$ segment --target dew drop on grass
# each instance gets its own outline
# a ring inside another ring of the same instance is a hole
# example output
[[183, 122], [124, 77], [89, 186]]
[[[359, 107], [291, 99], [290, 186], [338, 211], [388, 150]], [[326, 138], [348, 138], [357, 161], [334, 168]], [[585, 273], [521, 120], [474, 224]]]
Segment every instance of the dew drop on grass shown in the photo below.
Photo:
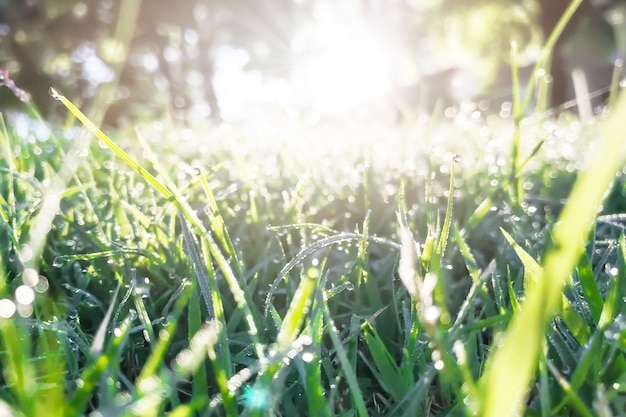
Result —
[[132, 397], [130, 393], [128, 392], [122, 392], [120, 393], [119, 393], [115, 396], [114, 401], [117, 406], [124, 406], [128, 404], [132, 401]]
[[15, 314], [16, 308], [16, 307], [13, 301], [8, 299], [3, 299], [1, 300], [0, 301], [0, 318], [2, 318], [6, 319], [10, 318]]
[[50, 87], [49, 92], [53, 99], [59, 101], [60, 99], [60, 94], [52, 87]]
[[21, 285], [16, 289], [15, 293], [15, 297], [17, 302], [22, 305], [30, 305], [34, 301], [35, 295], [34, 290], [30, 287], [25, 285]]
[[146, 277], [142, 279], [137, 279], [135, 283], [135, 290], [136, 294], [140, 296], [142, 298], [148, 298], [150, 295], [150, 282], [149, 278]]

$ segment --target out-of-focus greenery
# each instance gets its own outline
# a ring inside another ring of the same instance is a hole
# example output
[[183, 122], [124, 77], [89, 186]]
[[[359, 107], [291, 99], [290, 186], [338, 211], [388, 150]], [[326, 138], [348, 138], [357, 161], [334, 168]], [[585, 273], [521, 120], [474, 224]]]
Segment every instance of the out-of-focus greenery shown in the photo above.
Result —
[[[277, 0], [262, 2], [247, 0], [219, 1], [180, 0], [175, 2], [163, 0], [144, 1], [126, 39], [115, 38], [121, 2], [111, 0], [85, 1], [1, 0], [0, 5], [0, 67], [9, 70], [15, 80], [32, 94], [34, 101], [46, 115], [54, 111], [47, 100], [50, 85], [88, 106], [94, 100], [100, 86], [120, 79], [105, 121], [111, 125], [142, 115], [161, 115], [167, 110], [182, 114], [194, 109], [220, 120], [220, 98], [214, 83], [217, 49], [226, 46], [246, 51], [247, 69], [261, 72], [263, 77], [289, 77], [297, 62], [305, 61], [317, 53], [315, 43], [306, 35], [316, 22], [323, 21], [328, 9], [341, 7], [324, 0], [301, 1]], [[516, 43], [522, 63], [537, 59], [536, 52], [544, 32], [551, 30], [563, 10], [550, 8], [554, 1], [490, 1], [484, 0], [414, 2], [410, 1], [382, 2], [366, 0], [349, 4], [393, 52], [390, 64], [392, 84], [400, 86], [416, 83], [425, 75], [454, 67], [470, 69], [486, 87], [496, 77], [497, 69], [508, 63], [511, 44]], [[594, 16], [593, 33], [610, 26], [601, 17], [602, 10], [592, 9], [590, 0], [584, 0], [582, 9], [586, 10], [569, 26], [574, 28], [588, 16]], [[555, 54], [555, 85], [568, 78], [572, 65], [561, 68], [562, 56]], [[592, 43], [591, 49], [606, 48], [606, 56], [615, 51], [608, 35]], [[13, 97], [4, 90], [0, 96], [2, 106], [12, 105]], [[579, 53], [585, 48], [577, 43], [569, 46]], [[441, 94], [441, 89], [428, 94]], [[454, 82], [444, 77], [444, 83]]]

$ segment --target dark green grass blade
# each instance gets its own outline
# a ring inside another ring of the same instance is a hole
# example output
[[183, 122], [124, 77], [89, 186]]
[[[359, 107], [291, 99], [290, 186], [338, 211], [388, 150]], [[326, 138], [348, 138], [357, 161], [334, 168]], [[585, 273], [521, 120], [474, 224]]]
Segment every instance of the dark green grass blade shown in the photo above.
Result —
[[[526, 292], [542, 278], [543, 269], [539, 263], [519, 245], [515, 241], [503, 228], [501, 231], [507, 241], [513, 248], [520, 259], [524, 267], [524, 288]], [[574, 334], [581, 344], [586, 343], [590, 336], [590, 331], [588, 325], [577, 310], [573, 307], [568, 299], [562, 295], [562, 304], [558, 309], [556, 313], [561, 314], [570, 331]]]
[[402, 416], [406, 416], [409, 409], [412, 414], [410, 415], [426, 415], [429, 388], [433, 381], [436, 375], [435, 369], [431, 364], [423, 373], [420, 378], [411, 388], [401, 400], [397, 402], [392, 410], [388, 414], [389, 417]]
[[[403, 374], [402, 369], [396, 364], [395, 360], [381, 339], [374, 327], [367, 323], [363, 327], [363, 334], [373, 360], [379, 375], [381, 385], [397, 400], [401, 400], [408, 390], [408, 387], [405, 385], [406, 379]], [[413, 370], [403, 370], [411, 372]]]
[[355, 407], [357, 416], [362, 417], [369, 416], [357, 378], [355, 371], [352, 365], [347, 352], [344, 348], [342, 343], [337, 334], [337, 330], [332, 319], [331, 314], [326, 301], [321, 299], [321, 294], [318, 297], [318, 302], [323, 303], [324, 307], [324, 315], [327, 326], [327, 334], [329, 335], [340, 365], [341, 365], [341, 370], [346, 379], [350, 391], [350, 395], [354, 407]]
[[597, 324], [600, 318], [604, 302], [600, 293], [596, 279], [593, 272], [592, 266], [587, 254], [583, 254], [578, 264], [577, 271], [578, 278], [580, 282], [582, 290], [589, 307], [593, 320]]
[[81, 377], [82, 383], [74, 394], [69, 400], [65, 412], [65, 417], [77, 417], [83, 415], [85, 408], [95, 389], [102, 376], [112, 363], [118, 361], [119, 350], [127, 335], [130, 329], [131, 324], [135, 317], [131, 314], [125, 318], [120, 327], [116, 330], [108, 348], [104, 354], [96, 358], [92, 364], [85, 368]]
[[215, 320], [215, 312], [213, 304], [213, 297], [209, 282], [210, 278], [205, 264], [202, 258], [199, 256], [196, 243], [188, 227], [185, 219], [179, 216], [180, 223], [182, 228], [185, 251], [190, 258], [196, 275], [196, 281], [201, 291], [202, 297], [205, 303], [208, 315], [207, 320], [211, 321]]
[[590, 410], [587, 407], [576, 391], [577, 390], [573, 389], [567, 379], [561, 375], [554, 365], [547, 361], [548, 368], [559, 384], [565, 393], [568, 398], [570, 403], [580, 416], [587, 417], [595, 417], [594, 413]]

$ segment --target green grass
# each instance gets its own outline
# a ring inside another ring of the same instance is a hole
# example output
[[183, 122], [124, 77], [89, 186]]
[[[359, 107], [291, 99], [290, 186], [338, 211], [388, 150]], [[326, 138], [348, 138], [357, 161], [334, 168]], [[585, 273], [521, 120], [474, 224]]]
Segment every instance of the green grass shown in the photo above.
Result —
[[[626, 237], [626, 175], [621, 121], [626, 118], [626, 98], [613, 95], [610, 112], [583, 126], [568, 113], [555, 118], [539, 112], [528, 115], [528, 100], [516, 96], [513, 121], [461, 112], [455, 119], [408, 120], [400, 126], [374, 123], [289, 127], [278, 124], [272, 133], [236, 127], [196, 126], [179, 130], [167, 121], [146, 123], [127, 130], [104, 132], [60, 93], [53, 94], [80, 124], [75, 127], [48, 126], [31, 107], [33, 132], [26, 132], [0, 118], [0, 413], [22, 416], [147, 416], [264, 415], [357, 416], [449, 415], [504, 416], [610, 416], [626, 414]], [[35, 139], [34, 128], [46, 130], [45, 137]]]
[[[512, 165], [500, 158], [512, 144], [508, 122], [486, 118], [466, 124], [380, 126], [385, 130], [333, 131], [311, 127], [309, 135], [345, 134], [343, 143], [330, 136], [325, 144], [277, 136], [260, 144], [257, 137], [241, 138], [236, 131], [205, 139], [192, 157], [169, 151], [181, 144], [152, 124], [108, 137], [62, 95], [57, 98], [102, 141], [82, 144], [86, 152], [74, 152], [78, 131], [52, 129], [44, 142], [23, 136], [2, 123], [0, 255], [2, 259], [0, 325], [2, 377], [1, 405], [16, 415], [197, 415], [619, 415], [624, 409], [626, 326], [624, 319], [624, 237], [622, 157], [619, 120], [623, 120], [626, 103], [618, 100], [612, 113], [588, 126], [577, 126], [568, 119], [526, 119], [519, 144], [520, 163]], [[525, 196], [522, 202], [509, 185], [513, 165]], [[594, 151], [588, 161], [567, 157], [562, 148], [574, 155]], [[384, 153], [374, 139], [385, 132]]]

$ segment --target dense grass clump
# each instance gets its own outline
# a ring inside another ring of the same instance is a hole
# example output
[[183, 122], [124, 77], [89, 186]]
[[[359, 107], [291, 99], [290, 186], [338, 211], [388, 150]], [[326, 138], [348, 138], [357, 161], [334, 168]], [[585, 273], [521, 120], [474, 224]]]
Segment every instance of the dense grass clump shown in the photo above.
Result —
[[625, 240], [623, 144], [619, 123], [626, 111], [623, 100], [611, 113], [586, 126], [567, 118], [530, 117], [515, 123], [470, 111], [444, 122], [410, 120], [401, 126], [314, 126], [300, 130], [279, 129], [265, 133], [218, 127], [176, 130], [161, 121], [106, 136], [63, 96], [55, 95], [86, 128], [55, 129], [33, 120], [30, 130], [18, 129], [15, 121], [1, 124], [0, 199], [0, 361], [2, 369], [0, 407], [15, 415], [414, 415], [619, 415], [626, 412], [626, 333], [624, 279]]

